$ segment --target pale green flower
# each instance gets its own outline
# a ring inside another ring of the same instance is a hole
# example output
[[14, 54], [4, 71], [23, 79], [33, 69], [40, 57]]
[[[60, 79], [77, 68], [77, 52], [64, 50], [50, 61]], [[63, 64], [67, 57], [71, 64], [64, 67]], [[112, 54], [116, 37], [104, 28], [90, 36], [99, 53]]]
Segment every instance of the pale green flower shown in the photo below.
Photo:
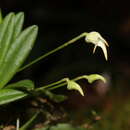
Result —
[[87, 34], [85, 38], [85, 41], [89, 43], [93, 43], [95, 45], [93, 51], [94, 54], [95, 52], [95, 51], [97, 47], [97, 46], [101, 47], [104, 54], [106, 61], [108, 59], [106, 46], [109, 46], [106, 40], [97, 32], [93, 32], [95, 31], [88, 33]]
[[67, 89], [70, 90], [77, 90], [83, 97], [84, 95], [83, 90], [82, 89], [79, 84], [78, 85], [75, 81], [67, 79], [66, 82], [67, 80]]

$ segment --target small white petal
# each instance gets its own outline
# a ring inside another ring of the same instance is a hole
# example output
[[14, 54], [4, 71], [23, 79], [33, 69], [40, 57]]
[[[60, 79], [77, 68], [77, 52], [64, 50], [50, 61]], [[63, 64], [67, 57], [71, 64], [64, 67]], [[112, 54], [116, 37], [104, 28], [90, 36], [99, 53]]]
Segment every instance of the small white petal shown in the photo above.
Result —
[[93, 55], [95, 53], [97, 46], [98, 45], [95, 45], [93, 51]]
[[[100, 39], [105, 45], [109, 47], [109, 45], [105, 39], [101, 37], [100, 38]], [[100, 36], [101, 36], [101, 35], [100, 34]]]
[[104, 54], [106, 61], [108, 59], [107, 55], [107, 51], [106, 46], [102, 41], [99, 41], [98, 44], [99, 47], [101, 47]]

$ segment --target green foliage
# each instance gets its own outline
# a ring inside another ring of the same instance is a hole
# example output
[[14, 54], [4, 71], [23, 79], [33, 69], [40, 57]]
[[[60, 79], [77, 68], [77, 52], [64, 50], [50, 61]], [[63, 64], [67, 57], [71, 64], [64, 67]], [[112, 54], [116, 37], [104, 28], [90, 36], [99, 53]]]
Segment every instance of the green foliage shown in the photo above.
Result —
[[20, 66], [21, 66], [25, 59], [28, 55], [33, 46], [33, 44], [36, 38], [38, 29], [37, 30], [37, 26], [33, 26], [29, 27], [23, 31], [21, 33], [21, 30], [23, 22], [23, 13], [20, 13], [15, 16], [15, 14], [14, 13], [10, 13], [4, 18], [2, 23], [0, 25], [1, 32], [0, 35], [0, 69], [1, 67], [0, 76], [1, 81], [0, 84], [0, 88], [3, 88], [10, 80], [15, 74]]
[[69, 124], [65, 123], [60, 123], [55, 126], [48, 126], [44, 128], [34, 129], [37, 130], [87, 130], [85, 128], [75, 127]]
[[3, 18], [2, 17], [2, 13], [0, 8], [0, 25], [2, 22]]
[[17, 14], [16, 13], [15, 20], [15, 25], [14, 29], [13, 40], [15, 40], [20, 33], [21, 33], [24, 21], [24, 14], [25, 13], [21, 12]]
[[8, 89], [4, 88], [6, 89], [0, 89], [0, 105], [6, 104], [14, 101], [18, 100], [27, 96], [27, 93], [24, 92], [19, 90], [12, 89]]
[[1, 67], [0, 77], [1, 81], [0, 84], [0, 88], [4, 87], [4, 85], [6, 85], [14, 75], [17, 71], [18, 69], [22, 64], [25, 59], [32, 48], [33, 44], [37, 34], [37, 27], [35, 26], [31, 26], [33, 27], [30, 27], [25, 30], [19, 35], [11, 46], [7, 53], [5, 59], [4, 57], [4, 61]]
[[28, 90], [30, 90], [34, 89], [34, 83], [33, 85], [32, 81], [26, 80], [22, 81], [12, 84], [5, 86], [12, 78], [16, 73], [28, 55], [32, 48], [37, 35], [38, 29], [38, 28], [36, 25], [26, 28], [23, 32], [22, 29], [24, 18], [24, 14], [21, 12], [15, 15], [14, 13], [9, 13], [3, 20], [1, 15], [0, 32], [0, 69], [1, 67], [0, 74], [0, 78], [1, 82], [0, 83], [0, 105], [8, 103], [22, 98], [28, 95], [23, 91], [18, 90], [18, 87], [20, 90], [20, 88]]
[[11, 89], [25, 90], [28, 91], [34, 90], [34, 86], [35, 87], [33, 82], [30, 80], [21, 80], [21, 81], [7, 85], [6, 88]]
[[1, 32], [0, 35], [0, 53], [1, 51], [0, 56], [0, 67], [2, 67], [4, 62], [4, 59], [6, 55], [8, 52], [9, 46], [11, 42], [13, 34], [14, 28], [14, 23], [15, 25], [14, 18], [14, 13], [11, 13], [9, 14], [4, 18], [2, 23], [0, 25]]

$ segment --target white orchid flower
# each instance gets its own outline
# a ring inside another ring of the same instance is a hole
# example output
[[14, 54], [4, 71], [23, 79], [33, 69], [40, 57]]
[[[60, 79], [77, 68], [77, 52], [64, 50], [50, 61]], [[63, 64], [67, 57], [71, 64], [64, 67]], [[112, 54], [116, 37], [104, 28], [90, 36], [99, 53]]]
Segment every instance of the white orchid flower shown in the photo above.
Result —
[[106, 46], [109, 46], [106, 40], [97, 32], [93, 32], [95, 31], [88, 33], [87, 34], [85, 38], [85, 41], [89, 43], [93, 43], [95, 45], [93, 51], [94, 54], [95, 52], [95, 51], [97, 47], [97, 46], [101, 47], [102, 50], [104, 54], [106, 61], [108, 59]]

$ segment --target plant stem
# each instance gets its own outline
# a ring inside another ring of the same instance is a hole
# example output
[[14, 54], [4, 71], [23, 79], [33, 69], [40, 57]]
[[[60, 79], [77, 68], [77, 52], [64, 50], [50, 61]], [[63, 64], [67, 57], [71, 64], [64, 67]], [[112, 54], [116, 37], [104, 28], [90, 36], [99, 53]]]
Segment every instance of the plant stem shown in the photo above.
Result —
[[62, 49], [71, 44], [75, 42], [83, 37], [84, 37], [88, 34], [85, 32], [83, 33], [69, 41], [60, 46], [49, 52], [45, 54], [34, 60], [28, 64], [20, 68], [17, 72], [19, 72], [29, 67], [39, 61], [54, 53]]
[[35, 120], [40, 112], [38, 112], [34, 114], [29, 121], [28, 121], [18, 130], [26, 130], [30, 128], [33, 124]]
[[46, 85], [42, 87], [35, 89], [35, 91], [38, 91], [49, 88], [49, 87], [56, 86], [59, 84], [61, 84], [61, 83], [66, 81], [68, 79], [66, 78], [60, 80], [55, 82], [48, 85]]
[[20, 122], [19, 117], [16, 122], [16, 130], [19, 130]]
[[[44, 89], [53, 90], [57, 88], [61, 87], [68, 84], [67, 83], [66, 80], [69, 78], [65, 78], [63, 79], [58, 81], [50, 84], [48, 85], [46, 85], [42, 87], [35, 89], [36, 92], [44, 90]], [[78, 76], [80, 77], [77, 77], [71, 80], [76, 81], [77, 81], [84, 78], [83, 76]]]
[[[68, 84], [67, 83], [67, 82], [63, 83], [62, 83], [53, 87], [49, 87], [48, 90], [53, 90], [57, 88], [61, 87]], [[84, 78], [82, 77], [84, 76], [80, 76], [78, 77], [77, 77], [71, 80], [76, 81], [77, 81]]]

